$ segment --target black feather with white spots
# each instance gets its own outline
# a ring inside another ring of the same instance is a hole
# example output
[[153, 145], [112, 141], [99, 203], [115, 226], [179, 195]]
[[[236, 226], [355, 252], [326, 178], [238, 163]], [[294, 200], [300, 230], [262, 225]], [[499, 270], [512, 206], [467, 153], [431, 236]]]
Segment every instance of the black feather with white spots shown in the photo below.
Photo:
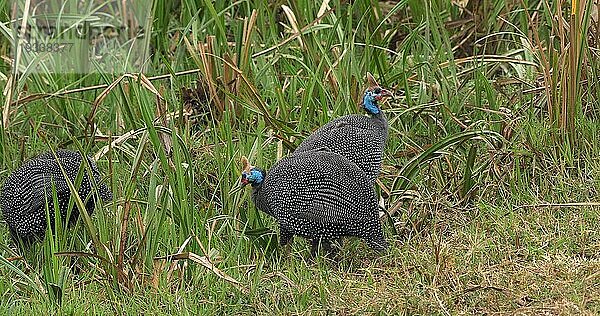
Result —
[[356, 164], [359, 168], [365, 172], [371, 183], [374, 183], [379, 175], [382, 162], [384, 149], [388, 136], [388, 125], [384, 114], [381, 112], [373, 117], [361, 115], [349, 115], [341, 117], [332, 121], [318, 129], [303, 141], [294, 152], [297, 153], [304, 152], [320, 148], [325, 147], [334, 152], [342, 155]]
[[324, 147], [347, 158], [358, 165], [367, 175], [371, 183], [375, 182], [380, 172], [384, 150], [388, 136], [388, 123], [385, 114], [379, 109], [378, 102], [383, 94], [388, 95], [389, 91], [376, 86], [366, 90], [363, 99], [363, 105], [369, 116], [359, 115], [349, 115], [338, 118], [326, 124], [315, 131], [301, 143], [295, 151], [296, 153], [309, 151]]
[[339, 154], [321, 150], [296, 153], [280, 160], [271, 168], [261, 184], [253, 186], [253, 200], [258, 208], [274, 217], [278, 221], [280, 228], [280, 243], [285, 246], [295, 234], [313, 240], [320, 240], [327, 242], [345, 236], [354, 236], [362, 238], [372, 249], [383, 250], [387, 248], [378, 214], [377, 198], [373, 187], [366, 175], [358, 166]]
[[[22, 240], [25, 245], [44, 237], [46, 227], [46, 205], [47, 203], [51, 222], [53, 222], [54, 214], [53, 187], [57, 196], [58, 206], [62, 219], [66, 218], [69, 201], [71, 194], [66, 179], [59, 165], [61, 165], [70, 181], [74, 184], [78, 173], [82, 165], [82, 155], [77, 152], [62, 150], [56, 150], [56, 158], [52, 152], [46, 152], [26, 162], [6, 179], [0, 197], [3, 218], [7, 223], [14, 241]], [[112, 194], [106, 185], [100, 183], [100, 174], [95, 163], [91, 158], [87, 157], [87, 161], [95, 181], [90, 181], [89, 172], [85, 170], [78, 191], [80, 198], [88, 203], [85, 204], [87, 212], [91, 215], [95, 205], [95, 195], [91, 196], [93, 184], [102, 200], [107, 201], [112, 200]], [[76, 205], [71, 211], [68, 222], [73, 223], [80, 216]]]

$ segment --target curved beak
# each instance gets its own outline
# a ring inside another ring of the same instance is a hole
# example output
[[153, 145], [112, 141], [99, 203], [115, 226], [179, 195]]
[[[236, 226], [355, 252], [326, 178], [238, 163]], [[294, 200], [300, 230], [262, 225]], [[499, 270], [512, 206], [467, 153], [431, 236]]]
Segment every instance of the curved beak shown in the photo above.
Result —
[[247, 179], [246, 182], [241, 179], [240, 177], [240, 179], [234, 187], [233, 186], [229, 192], [230, 195], [236, 194], [241, 191], [243, 190], [247, 183]]
[[390, 91], [386, 89], [382, 89], [380, 93], [374, 98], [378, 101], [379, 101], [387, 97], [393, 97], [393, 93]]
[[383, 97], [393, 97], [393, 93], [390, 91], [386, 89], [382, 89], [381, 94], [379, 94]]

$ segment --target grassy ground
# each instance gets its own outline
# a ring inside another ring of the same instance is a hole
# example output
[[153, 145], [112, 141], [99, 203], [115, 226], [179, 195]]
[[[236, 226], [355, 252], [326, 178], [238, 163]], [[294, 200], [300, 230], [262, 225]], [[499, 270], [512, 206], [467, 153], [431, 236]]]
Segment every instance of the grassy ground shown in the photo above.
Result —
[[[600, 314], [600, 207], [595, 204], [600, 188], [600, 137], [598, 131], [597, 16], [593, 2], [579, 1], [581, 17], [574, 20], [568, 1], [476, 1], [322, 2], [303, 1], [203, 2], [154, 0], [153, 19], [137, 21], [154, 29], [148, 37], [153, 54], [145, 63], [144, 73], [151, 79], [104, 74], [24, 73], [12, 77], [9, 63], [1, 65], [4, 96], [0, 146], [0, 181], [26, 159], [50, 148], [80, 149], [95, 157], [116, 198], [98, 207], [89, 222], [81, 220], [71, 229], [60, 230], [23, 254], [16, 251], [5, 225], [0, 225], [0, 314], [264, 314], [465, 314], [590, 315]], [[275, 221], [254, 209], [247, 191], [230, 194], [239, 181], [241, 155], [267, 169], [312, 131], [332, 118], [359, 111], [358, 102], [367, 70], [397, 95], [383, 106], [392, 128], [378, 188], [390, 217], [385, 220], [385, 230], [392, 247], [384, 256], [373, 252], [359, 240], [346, 239], [338, 261], [310, 258], [307, 244], [297, 237], [289, 255], [277, 247]], [[8, 56], [12, 42], [7, 35], [0, 43], [3, 56]], [[141, 64], [125, 64], [127, 72], [137, 73]], [[59, 91], [51, 96], [22, 98]]]

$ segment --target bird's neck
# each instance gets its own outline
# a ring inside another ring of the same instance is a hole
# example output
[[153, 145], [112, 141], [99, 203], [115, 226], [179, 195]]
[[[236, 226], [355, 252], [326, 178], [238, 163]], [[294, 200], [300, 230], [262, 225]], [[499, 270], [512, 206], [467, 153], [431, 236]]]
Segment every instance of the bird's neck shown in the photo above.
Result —
[[252, 187], [252, 198], [253, 202], [258, 209], [270, 215], [272, 215], [269, 208], [267, 203], [265, 194], [262, 190], [263, 183], [257, 185]]
[[375, 114], [373, 113], [368, 113], [371, 117], [375, 119], [387, 121], [385, 115], [382, 110], [379, 110], [379, 112]]
[[388, 131], [388, 123], [387, 118], [383, 111], [382, 112], [381, 108], [377, 114], [369, 113], [370, 117], [374, 120], [374, 122], [382, 128], [387, 139]]

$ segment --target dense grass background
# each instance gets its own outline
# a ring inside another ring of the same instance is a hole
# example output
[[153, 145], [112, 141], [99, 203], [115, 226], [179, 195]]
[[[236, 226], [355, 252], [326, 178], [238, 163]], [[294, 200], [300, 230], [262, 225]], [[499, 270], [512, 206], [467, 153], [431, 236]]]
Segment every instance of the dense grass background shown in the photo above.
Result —
[[[591, 1], [361, 1], [172, 1], [154, 0], [151, 19], [138, 21], [152, 27], [148, 35], [152, 56], [143, 63], [123, 65], [129, 77], [107, 74], [22, 73], [17, 77], [11, 69], [11, 37], [6, 31], [0, 43], [3, 116], [0, 131], [0, 181], [25, 160], [51, 148], [79, 149], [95, 157], [116, 199], [97, 208], [90, 221], [81, 220], [73, 229], [61, 229], [24, 254], [16, 251], [4, 224], [0, 227], [0, 311], [8, 313], [121, 314], [328, 314], [600, 314], [600, 219], [597, 195], [600, 188], [598, 25], [597, 5]], [[240, 177], [239, 157], [247, 155], [255, 165], [268, 168], [313, 130], [333, 118], [360, 111], [358, 104], [367, 70], [397, 95], [383, 105], [392, 128], [378, 188], [387, 211], [385, 230], [392, 248], [380, 257], [358, 240], [346, 240], [338, 262], [310, 258], [307, 243], [297, 238], [289, 256], [277, 247], [275, 221], [254, 209], [247, 190], [231, 194]], [[3, 30], [9, 27], [12, 2], [0, 1]]]

